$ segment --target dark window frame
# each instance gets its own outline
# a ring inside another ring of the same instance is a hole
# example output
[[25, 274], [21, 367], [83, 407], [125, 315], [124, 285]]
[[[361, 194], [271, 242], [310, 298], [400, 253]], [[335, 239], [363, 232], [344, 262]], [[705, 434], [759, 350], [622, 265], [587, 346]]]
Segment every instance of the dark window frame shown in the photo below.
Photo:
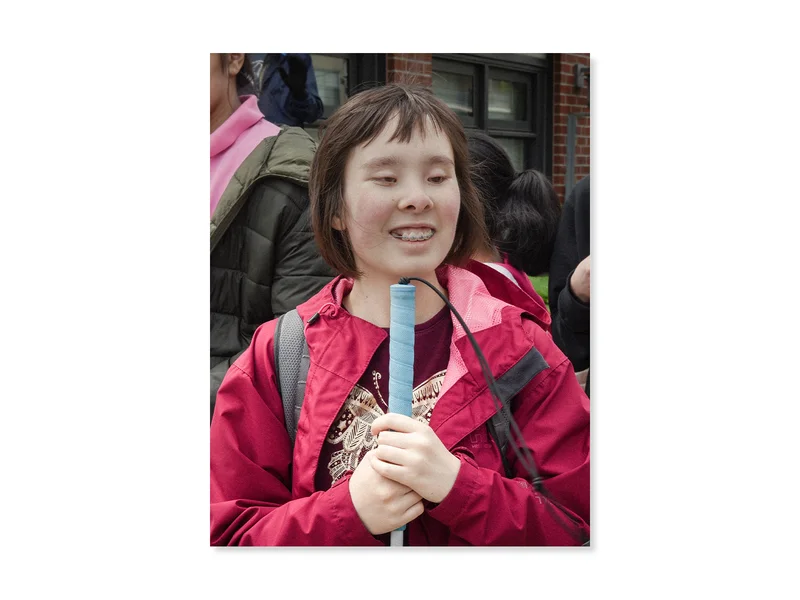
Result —
[[[368, 88], [385, 85], [387, 81], [386, 66], [386, 54], [311, 53], [323, 56], [347, 60], [347, 83], [345, 87], [347, 99], [353, 95]], [[304, 126], [317, 129], [330, 115], [322, 117], [313, 123]]]
[[[525, 140], [524, 154], [525, 168], [533, 168], [552, 178], [553, 98], [553, 54], [547, 54], [545, 58], [516, 54], [433, 54], [433, 71], [435, 76], [438, 66], [445, 64], [445, 71], [455, 72], [452, 66], [460, 64], [462, 69], [476, 71], [477, 80], [474, 93], [478, 96], [474, 103], [475, 117], [461, 120], [465, 128], [479, 130], [493, 137], [521, 138]], [[488, 119], [489, 78], [500, 78], [507, 73], [527, 80], [528, 97], [526, 101], [528, 119], [524, 122]]]
[[460, 62], [448, 60], [439, 60], [433, 57], [432, 64], [432, 83], [438, 73], [450, 73], [469, 76], [473, 79], [472, 97], [473, 115], [458, 115], [465, 128], [474, 128], [478, 127], [479, 117], [482, 113], [484, 104], [481, 102], [483, 94], [483, 84], [480, 70], [478, 65], [471, 65]]
[[[533, 127], [533, 116], [535, 112], [535, 106], [533, 100], [535, 89], [535, 77], [528, 73], [488, 66], [485, 71], [486, 105], [486, 121], [488, 129], [508, 129], [524, 131], [531, 131]], [[489, 105], [490, 79], [509, 81], [515, 83], [522, 83], [525, 87], [525, 108], [526, 120], [514, 120], [494, 119], [490, 118]]]

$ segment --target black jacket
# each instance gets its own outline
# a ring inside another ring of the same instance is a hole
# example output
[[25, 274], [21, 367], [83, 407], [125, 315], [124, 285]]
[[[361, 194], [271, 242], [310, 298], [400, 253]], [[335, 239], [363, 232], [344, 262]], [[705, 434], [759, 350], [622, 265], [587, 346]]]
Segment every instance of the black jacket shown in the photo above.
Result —
[[549, 302], [551, 311], [553, 339], [559, 348], [563, 351], [573, 364], [575, 371], [581, 371], [589, 367], [590, 351], [590, 313], [589, 304], [585, 304], [574, 295], [568, 283], [576, 267], [590, 252], [590, 229], [589, 224], [590, 204], [589, 200], [590, 180], [588, 175], [574, 187], [564, 204], [561, 219], [551, 260], [549, 276]]
[[211, 220], [210, 291], [210, 349], [211, 367], [210, 396], [212, 417], [218, 388], [230, 365], [249, 344], [257, 326], [281, 315], [311, 297], [333, 278], [333, 272], [322, 259], [314, 242], [310, 224], [307, 184], [310, 164], [316, 147], [312, 139], [301, 129], [283, 127], [279, 135], [262, 141], [237, 170], [222, 196]]

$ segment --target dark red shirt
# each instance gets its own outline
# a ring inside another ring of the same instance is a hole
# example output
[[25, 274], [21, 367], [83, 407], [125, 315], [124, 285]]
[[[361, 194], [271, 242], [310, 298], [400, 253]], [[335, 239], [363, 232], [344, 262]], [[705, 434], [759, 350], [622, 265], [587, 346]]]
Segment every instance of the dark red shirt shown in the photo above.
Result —
[[[388, 411], [389, 359], [389, 338], [387, 337], [373, 356], [366, 371], [356, 386], [352, 389], [326, 437], [321, 453], [316, 477], [317, 489], [326, 490], [347, 473], [353, 472], [365, 454], [378, 445], [370, 430], [373, 421]], [[448, 307], [444, 308], [429, 320], [415, 327], [414, 360], [414, 386], [412, 402], [412, 417], [423, 422], [429, 422], [445, 377], [453, 328]]]

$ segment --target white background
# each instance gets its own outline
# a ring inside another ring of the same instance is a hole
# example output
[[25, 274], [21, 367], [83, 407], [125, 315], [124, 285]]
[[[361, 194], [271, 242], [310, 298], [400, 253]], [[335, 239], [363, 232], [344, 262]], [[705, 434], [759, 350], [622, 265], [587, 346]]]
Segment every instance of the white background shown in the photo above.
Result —
[[[518, 593], [523, 598], [666, 598], [797, 597], [797, 363], [798, 46], [788, 3], [599, 3], [460, 3], [446, 9], [432, 2], [372, 3], [274, 3], [260, 2], [17, 3], [2, 10], [2, 106], [2, 401], [0, 443], [3, 561], [0, 595], [9, 598], [224, 598], [263, 597], [474, 598]], [[309, 52], [591, 52], [593, 279], [592, 451], [592, 549], [213, 549], [208, 547], [208, 132], [208, 51], [267, 49]]]

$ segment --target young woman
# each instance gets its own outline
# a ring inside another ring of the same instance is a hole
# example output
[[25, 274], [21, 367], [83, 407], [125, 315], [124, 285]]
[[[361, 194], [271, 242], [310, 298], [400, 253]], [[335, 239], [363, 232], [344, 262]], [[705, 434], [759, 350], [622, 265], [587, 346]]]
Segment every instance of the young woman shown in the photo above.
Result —
[[[508, 280], [469, 258], [487, 241], [481, 205], [470, 180], [467, 141], [458, 117], [427, 89], [388, 84], [351, 97], [329, 120], [313, 162], [310, 189], [313, 230], [324, 259], [341, 274], [299, 309], [311, 355], [305, 397], [293, 446], [288, 435], [274, 368], [275, 321], [262, 325], [221, 384], [211, 433], [211, 543], [217, 545], [384, 545], [392, 531], [404, 524], [406, 545], [575, 545], [589, 538], [589, 407], [569, 363], [542, 327], [542, 309]], [[390, 305], [390, 286], [407, 276], [424, 278], [445, 295], [465, 320], [499, 384], [513, 396], [508, 405], [535, 460], [545, 493], [509, 447], [503, 457], [488, 428], [496, 409], [479, 362], [464, 329], [435, 292], [417, 281], [413, 417], [387, 414]], [[505, 284], [519, 295], [512, 305], [489, 293]], [[494, 273], [487, 286], [474, 270]], [[503, 460], [513, 469], [514, 478], [507, 478]]]

